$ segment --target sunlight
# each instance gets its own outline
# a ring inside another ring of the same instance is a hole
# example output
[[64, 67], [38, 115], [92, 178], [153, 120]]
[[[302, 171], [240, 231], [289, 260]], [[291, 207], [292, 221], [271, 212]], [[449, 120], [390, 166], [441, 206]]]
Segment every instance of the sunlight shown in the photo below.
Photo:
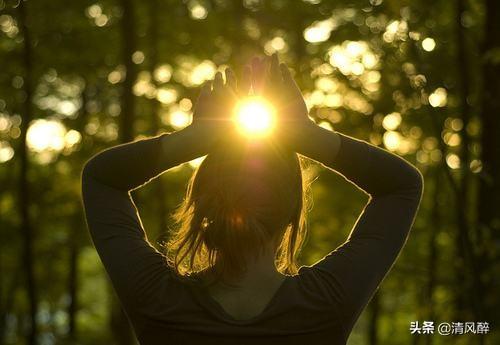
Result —
[[169, 81], [171, 78], [173, 71], [171, 66], [167, 64], [164, 64], [155, 69], [154, 73], [153, 73], [155, 80], [161, 83], [165, 83]]
[[436, 46], [436, 43], [434, 39], [427, 37], [429, 38], [425, 38], [422, 42], [422, 47], [425, 51], [429, 52], [434, 50]]
[[174, 110], [170, 115], [170, 124], [176, 129], [181, 129], [187, 126], [191, 123], [192, 119], [191, 118], [191, 114], [181, 110]]
[[269, 134], [272, 130], [274, 126], [274, 108], [267, 102], [259, 97], [250, 97], [240, 102], [237, 106], [235, 111], [236, 115], [235, 119], [239, 130], [247, 136], [264, 136]]
[[206, 18], [208, 14], [208, 12], [206, 8], [200, 4], [199, 3], [195, 3], [192, 5], [190, 5], [190, 13], [192, 18], [196, 20], [201, 20]]
[[458, 169], [460, 168], [461, 162], [459, 156], [455, 154], [448, 154], [446, 157], [446, 162], [448, 166], [452, 169]]
[[433, 93], [429, 95], [428, 99], [431, 106], [434, 107], [442, 107], [446, 106], [447, 102], [447, 90], [441, 87], [436, 89]]
[[384, 133], [383, 137], [383, 141], [384, 145], [388, 150], [392, 151], [396, 151], [400, 145], [401, 141], [401, 136], [398, 132], [394, 131], [388, 131]]
[[397, 112], [393, 112], [385, 116], [382, 122], [382, 126], [387, 130], [390, 131], [394, 130], [398, 128], [402, 121], [402, 119], [401, 114]]
[[360, 76], [371, 70], [376, 68], [379, 61], [379, 59], [370, 49], [369, 45], [363, 41], [345, 41], [340, 45], [332, 46], [329, 51], [329, 61], [332, 66], [338, 68], [342, 74], [347, 75]]
[[33, 121], [30, 125], [27, 134], [27, 138], [26, 138], [28, 147], [33, 151], [40, 152], [48, 150], [55, 151], [61, 151], [65, 146], [65, 141], [66, 129], [60, 121], [39, 119]]
[[8, 161], [13, 158], [14, 154], [14, 150], [11, 146], [7, 141], [0, 141], [0, 163], [3, 163]]
[[208, 60], [204, 60], [193, 68], [189, 77], [189, 81], [191, 85], [200, 85], [206, 81], [206, 80], [210, 80], [214, 77], [217, 70], [216, 65], [212, 61]]
[[175, 89], [171, 88], [161, 88], [157, 90], [157, 92], [156, 96], [157, 100], [163, 104], [169, 104], [173, 103], [177, 100], [178, 96], [178, 92]]
[[192, 160], [188, 162], [188, 164], [190, 167], [195, 169], [199, 167], [205, 158], [207, 156], [203, 156]]
[[336, 21], [332, 18], [321, 21], [317, 21], [308, 27], [303, 31], [303, 36], [305, 40], [311, 43], [320, 43], [326, 41], [330, 38], [332, 32], [338, 25]]
[[264, 49], [268, 54], [272, 54], [276, 52], [284, 52], [287, 50], [288, 46], [286, 42], [283, 38], [284, 37], [276, 36], [265, 44]]

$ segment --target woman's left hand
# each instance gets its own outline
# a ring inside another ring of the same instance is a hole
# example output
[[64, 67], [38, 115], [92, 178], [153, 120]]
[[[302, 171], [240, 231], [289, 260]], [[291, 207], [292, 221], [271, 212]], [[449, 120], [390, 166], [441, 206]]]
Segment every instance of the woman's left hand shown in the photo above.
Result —
[[239, 97], [248, 94], [247, 84], [249, 88], [250, 70], [246, 68], [242, 82], [238, 89], [237, 81], [234, 72], [229, 68], [225, 70], [226, 81], [224, 82], [221, 72], [217, 72], [213, 82], [207, 82], [202, 88], [194, 109], [192, 124], [187, 129], [193, 132], [206, 144], [211, 147], [227, 137], [231, 137], [234, 131], [234, 123], [232, 119], [233, 112]]

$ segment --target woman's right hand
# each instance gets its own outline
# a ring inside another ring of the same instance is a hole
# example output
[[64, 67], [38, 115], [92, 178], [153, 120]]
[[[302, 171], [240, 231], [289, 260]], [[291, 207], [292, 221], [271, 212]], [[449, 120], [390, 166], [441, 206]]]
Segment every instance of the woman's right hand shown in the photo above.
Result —
[[276, 110], [277, 120], [277, 124], [274, 135], [278, 140], [291, 148], [295, 151], [300, 152], [300, 148], [305, 141], [310, 140], [315, 131], [320, 128], [308, 115], [308, 110], [300, 89], [293, 78], [289, 69], [284, 63], [280, 63], [277, 54], [273, 54], [272, 57], [266, 57], [262, 59], [254, 58], [252, 62], [252, 84], [255, 92], [267, 99], [273, 104]]

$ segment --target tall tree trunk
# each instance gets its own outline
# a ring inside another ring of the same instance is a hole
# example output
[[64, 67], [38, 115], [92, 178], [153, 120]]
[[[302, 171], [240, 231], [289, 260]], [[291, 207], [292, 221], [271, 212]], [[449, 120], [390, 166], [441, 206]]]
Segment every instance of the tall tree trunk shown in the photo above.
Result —
[[[427, 270], [428, 272], [427, 281], [424, 292], [424, 299], [420, 302], [425, 304], [425, 319], [428, 320], [435, 321], [435, 313], [433, 296], [436, 285], [436, 274], [438, 270], [438, 260], [437, 239], [442, 223], [441, 212], [443, 204], [440, 201], [440, 196], [442, 192], [442, 172], [439, 167], [434, 170], [434, 181], [433, 200], [435, 204], [433, 205], [430, 217], [431, 221], [430, 232], [428, 242], [429, 253], [428, 259]], [[433, 337], [425, 337], [425, 345], [431, 345], [433, 342]]]
[[135, 97], [133, 91], [133, 87], [137, 77], [137, 70], [132, 58], [136, 45], [135, 30], [134, 9], [132, 0], [120, 0], [123, 13], [121, 21], [122, 56], [126, 74], [122, 87], [121, 104], [121, 109], [119, 129], [119, 139], [122, 144], [134, 140], [134, 127]]
[[498, 210], [500, 203], [500, 99], [500, 62], [499, 58], [500, 46], [500, 2], [493, 0], [485, 0], [485, 35], [482, 56], [483, 92], [481, 118], [482, 123], [481, 150], [482, 171], [480, 177], [478, 208], [478, 222], [479, 248], [480, 261], [483, 265], [485, 289], [482, 293], [484, 303], [487, 308], [483, 319], [494, 321], [493, 317], [500, 309], [500, 303], [498, 293], [499, 277], [493, 272], [498, 272], [500, 262], [496, 247], [500, 241], [500, 216]]
[[126, 72], [126, 75], [123, 84], [121, 103], [120, 125], [119, 130], [119, 137], [122, 144], [133, 140], [133, 127], [135, 107], [135, 97], [133, 93], [133, 88], [137, 75], [136, 67], [132, 60], [132, 56], [135, 50], [136, 45], [135, 30], [134, 9], [132, 0], [120, 0], [123, 13], [121, 21], [121, 31], [123, 60]]
[[25, 273], [27, 298], [29, 306], [29, 327], [27, 335], [27, 344], [32, 345], [36, 344], [37, 336], [37, 331], [36, 318], [38, 311], [37, 291], [35, 277], [33, 256], [34, 238], [34, 233], [30, 218], [30, 189], [28, 177], [29, 161], [26, 139], [27, 130], [32, 117], [32, 53], [30, 31], [27, 22], [27, 11], [25, 1], [20, 1], [18, 6], [19, 26], [22, 33], [23, 45], [22, 61], [24, 69], [24, 77], [23, 90], [24, 94], [23, 113], [22, 121], [20, 126], [21, 132], [19, 142], [18, 155], [20, 164], [19, 175], [19, 194], [18, 198], [21, 223], [21, 231], [23, 238], [23, 269]]
[[[67, 310], [69, 327], [68, 338], [74, 343], [77, 339], [77, 324], [76, 322], [78, 310], [78, 272], [79, 268], [78, 264], [81, 246], [82, 237], [83, 231], [84, 233], [85, 222], [80, 204], [80, 200], [78, 200], [73, 217], [73, 225], [69, 235], [68, 246], [69, 250], [68, 289], [70, 297], [70, 303]], [[84, 129], [89, 114], [87, 112], [87, 102], [88, 84], [86, 80], [81, 95], [81, 109], [78, 116], [75, 120], [73, 126], [76, 130], [82, 134], [82, 143], [86, 142], [85, 137], [86, 135]], [[81, 163], [76, 156], [77, 161], [73, 163], [79, 167]], [[83, 146], [82, 151], [85, 149]]]
[[[158, 0], [149, 0], [149, 11], [150, 25], [149, 29], [150, 47], [150, 72], [153, 77], [152, 82], [156, 90], [158, 88], [158, 84], [154, 76], [154, 72], [158, 66], [158, 44], [159, 40], [158, 25], [160, 20], [159, 15], [160, 13]], [[165, 190], [163, 182], [160, 178], [154, 182], [156, 190], [155, 192], [158, 210], [158, 231], [157, 236], [162, 242], [168, 240], [166, 231], [167, 227], [167, 218], [168, 210], [165, 198]], [[152, 117], [151, 122], [151, 131], [153, 135], [157, 135], [159, 131], [160, 127], [159, 101], [154, 97], [151, 101], [151, 113]]]
[[[121, 22], [122, 53], [126, 74], [122, 87], [121, 106], [121, 112], [119, 120], [119, 139], [122, 144], [133, 140], [133, 130], [135, 106], [135, 97], [133, 93], [133, 87], [136, 80], [137, 73], [136, 68], [132, 60], [132, 56], [135, 50], [136, 43], [135, 36], [135, 30], [134, 9], [132, 0], [121, 0], [120, 2], [123, 12]], [[113, 336], [118, 345], [131, 345], [135, 342], [129, 321], [122, 307], [117, 298], [116, 294], [112, 293], [111, 316], [110, 323]]]
[[[470, 199], [470, 189], [471, 177], [469, 164], [470, 162], [470, 139], [467, 130], [470, 119], [471, 108], [468, 98], [470, 94], [470, 87], [471, 81], [469, 69], [468, 49], [466, 39], [466, 32], [462, 22], [462, 16], [465, 12], [465, 0], [457, 0], [456, 24], [457, 46], [457, 63], [458, 87], [460, 106], [460, 110], [463, 126], [460, 132], [462, 143], [460, 148], [461, 170], [461, 179], [456, 197], [458, 206], [456, 211], [458, 231], [457, 242], [457, 248], [459, 252], [457, 271], [457, 280], [464, 284], [464, 288], [458, 290], [457, 303], [457, 317], [460, 319], [469, 318], [473, 316], [478, 320], [482, 312], [480, 270], [474, 250], [470, 232], [470, 220], [468, 215]], [[470, 272], [470, 275], [464, 276], [463, 271]]]
[[15, 294], [18, 288], [20, 279], [23, 271], [21, 268], [14, 270], [11, 281], [6, 290], [5, 297], [5, 303], [2, 304], [2, 309], [0, 309], [0, 345], [4, 345], [6, 340], [7, 330], [7, 320], [8, 316], [12, 313], [14, 304]]
[[73, 227], [74, 231], [71, 235], [69, 246], [70, 251], [69, 260], [69, 265], [68, 286], [70, 298], [70, 302], [68, 306], [68, 316], [69, 330], [68, 335], [70, 340], [75, 341], [76, 339], [76, 318], [78, 306], [78, 260], [80, 247], [78, 241], [79, 236], [78, 235], [81, 231], [82, 220], [78, 211], [75, 217], [75, 223]]

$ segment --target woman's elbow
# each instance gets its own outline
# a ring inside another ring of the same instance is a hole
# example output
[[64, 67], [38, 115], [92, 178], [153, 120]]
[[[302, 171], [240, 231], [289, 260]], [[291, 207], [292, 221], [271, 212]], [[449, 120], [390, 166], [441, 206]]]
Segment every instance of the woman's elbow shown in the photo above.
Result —
[[93, 160], [92, 158], [86, 162], [83, 167], [81, 172], [82, 180], [86, 180], [87, 179], [93, 175], [95, 169], [94, 168]]
[[84, 165], [81, 172], [81, 176], [82, 182], [86, 182], [90, 179], [99, 179], [99, 163], [98, 159], [99, 155], [94, 155], [96, 156], [91, 157]]
[[417, 168], [412, 165], [411, 165], [409, 170], [408, 177], [408, 189], [412, 191], [413, 194], [417, 197], [419, 201], [422, 197], [424, 185], [424, 178], [422, 174]]

